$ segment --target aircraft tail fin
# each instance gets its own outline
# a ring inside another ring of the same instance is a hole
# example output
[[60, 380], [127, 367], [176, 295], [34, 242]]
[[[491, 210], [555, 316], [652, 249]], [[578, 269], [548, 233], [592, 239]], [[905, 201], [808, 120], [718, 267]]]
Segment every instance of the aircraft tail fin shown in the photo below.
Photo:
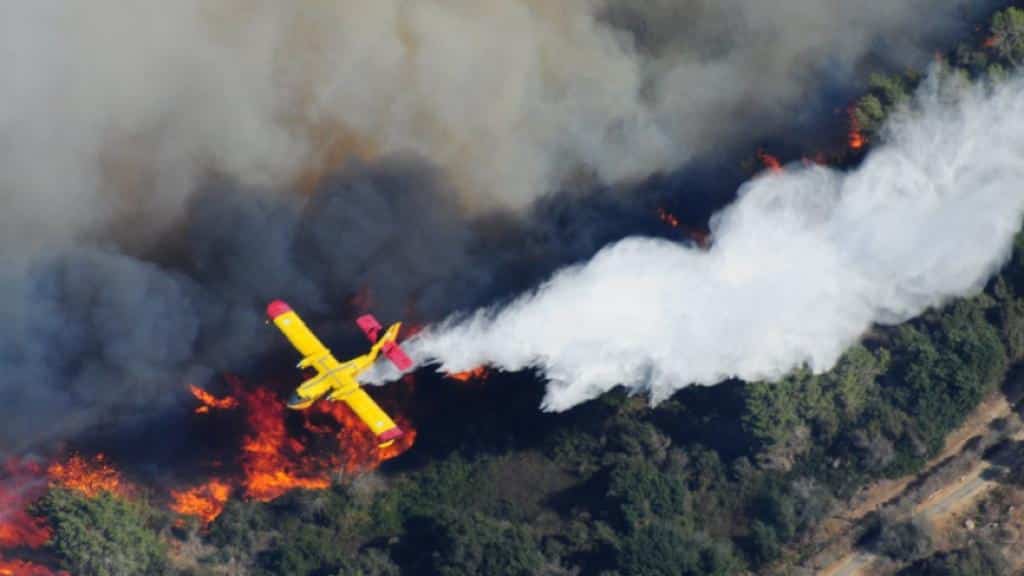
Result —
[[357, 318], [355, 323], [360, 327], [371, 343], [375, 343], [378, 339], [382, 326], [372, 314], [367, 314]]
[[367, 314], [357, 318], [356, 322], [376, 349], [377, 347], [402, 373], [413, 366], [413, 362], [397, 343], [397, 338], [401, 325], [401, 321], [392, 325], [381, 335], [382, 326], [373, 315]]

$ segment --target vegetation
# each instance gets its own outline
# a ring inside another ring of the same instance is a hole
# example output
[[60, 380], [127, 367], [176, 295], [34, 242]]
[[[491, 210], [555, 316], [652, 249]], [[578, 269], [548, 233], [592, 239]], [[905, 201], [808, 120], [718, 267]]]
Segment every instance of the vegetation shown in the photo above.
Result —
[[940, 553], [915, 563], [900, 572], [900, 576], [984, 576], [1009, 573], [1009, 566], [996, 546], [986, 541], [973, 542], [967, 547], [950, 552]]
[[129, 502], [106, 492], [94, 498], [89, 498], [76, 491], [54, 488], [35, 505], [33, 512], [46, 518], [54, 530], [49, 546], [61, 561], [62, 567], [76, 574], [87, 574], [99, 576], [118, 576], [128, 574], [162, 574], [166, 572], [166, 546], [156, 530], [160, 527], [160, 517], [144, 504]]
[[[1024, 60], [1024, 10], [1013, 6], [995, 14], [991, 20], [986, 38], [978, 46], [976, 41], [961, 43], [952, 53], [940, 68], [948, 76], [957, 76], [991, 84], [1001, 81], [1007, 77], [1007, 70], [1018, 68]], [[851, 110], [851, 117], [856, 126], [870, 139], [877, 137], [887, 118], [892, 112], [909, 103], [911, 94], [923, 77], [915, 72], [904, 75], [874, 74], [869, 81], [869, 91], [857, 101]]]

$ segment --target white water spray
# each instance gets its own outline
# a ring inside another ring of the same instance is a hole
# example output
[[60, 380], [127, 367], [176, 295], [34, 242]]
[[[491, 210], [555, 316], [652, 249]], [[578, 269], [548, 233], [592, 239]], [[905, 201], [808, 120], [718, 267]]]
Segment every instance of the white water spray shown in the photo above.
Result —
[[[1015, 80], [987, 93], [979, 88], [955, 90], [933, 79], [923, 88], [913, 112], [899, 113], [888, 126], [886, 144], [874, 150], [859, 168], [847, 174], [823, 167], [797, 168], [757, 178], [740, 188], [737, 201], [712, 218], [713, 247], [706, 252], [656, 238], [629, 238], [606, 247], [586, 264], [561, 270], [539, 288], [500, 308], [487, 309], [428, 328], [406, 346], [419, 363], [437, 363], [441, 371], [456, 372], [487, 364], [507, 371], [535, 367], [550, 381], [542, 408], [562, 411], [623, 383], [657, 402], [689, 384], [712, 385], [734, 376], [746, 380], [777, 379], [803, 363], [817, 372], [826, 370], [875, 323], [898, 324], [952, 298], [977, 293], [1007, 259], [1024, 210], [1024, 80]], [[383, 366], [371, 379], [387, 378]]]

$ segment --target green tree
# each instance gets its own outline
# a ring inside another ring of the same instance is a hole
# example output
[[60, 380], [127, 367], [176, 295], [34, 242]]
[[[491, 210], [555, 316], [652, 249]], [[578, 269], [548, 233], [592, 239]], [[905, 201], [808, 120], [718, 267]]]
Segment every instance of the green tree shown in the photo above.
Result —
[[1016, 361], [1024, 357], [1024, 299], [1018, 298], [1004, 278], [1000, 275], [993, 285], [993, 293], [998, 303], [998, 316], [1001, 335], [1011, 361]]
[[869, 402], [873, 394], [877, 392], [876, 379], [888, 369], [890, 361], [890, 354], [885, 348], [873, 353], [863, 346], [858, 345], [847, 351], [834, 369], [824, 375], [825, 384], [822, 386], [832, 393], [834, 409], [842, 420], [849, 421], [858, 418]]
[[260, 564], [273, 574], [284, 574], [300, 576], [329, 573], [344, 565], [349, 556], [341, 540], [335, 532], [322, 526], [299, 521], [293, 522], [283, 528], [270, 549], [261, 555]]
[[963, 419], [999, 381], [1006, 368], [1006, 352], [995, 328], [986, 320], [987, 299], [978, 299], [958, 302], [929, 322], [899, 328], [894, 339], [894, 354], [898, 359], [891, 374], [890, 393], [896, 404], [913, 417], [913, 427], [921, 436], [930, 453], [938, 450], [946, 433], [961, 423]]
[[909, 561], [922, 557], [930, 552], [932, 545], [932, 538], [928, 529], [925, 525], [910, 521], [895, 522], [887, 519], [883, 519], [873, 546], [876, 552], [891, 558], [902, 561]]
[[400, 576], [401, 572], [400, 567], [392, 561], [385, 551], [374, 548], [369, 548], [359, 552], [355, 558], [344, 560], [342, 566], [337, 573], [337, 576]]
[[74, 574], [101, 576], [155, 575], [167, 573], [166, 548], [153, 527], [157, 520], [154, 512], [142, 503], [129, 502], [109, 493], [104, 493], [94, 498], [89, 498], [75, 491], [55, 488], [33, 506], [33, 513], [48, 520], [53, 529], [52, 539], [48, 545], [60, 560], [63, 567]]
[[800, 403], [801, 379], [806, 377], [806, 372], [797, 372], [776, 383], [757, 382], [747, 384], [743, 390], [745, 407], [743, 418], [744, 428], [763, 446], [771, 446], [784, 442], [803, 421], [800, 416]]
[[781, 550], [781, 546], [778, 537], [774, 528], [760, 520], [755, 520], [752, 526], [750, 537], [750, 550], [751, 558], [756, 565], [760, 565], [774, 560], [779, 557]]
[[617, 524], [628, 529], [633, 529], [655, 517], [666, 518], [685, 517], [690, 510], [689, 494], [685, 484], [685, 478], [660, 471], [644, 459], [613, 467], [610, 473], [608, 490], [606, 498], [615, 515]]
[[660, 520], [653, 522], [634, 532], [623, 542], [619, 557], [619, 572], [633, 576], [666, 576], [729, 575], [739, 573], [743, 568], [743, 563], [735, 554], [730, 543], [715, 541], [703, 533], [689, 533], [672, 522]]
[[869, 84], [872, 89], [882, 95], [889, 111], [909, 100], [909, 88], [905, 79], [897, 75], [872, 74], [869, 79]]
[[859, 99], [855, 105], [852, 112], [853, 118], [859, 128], [864, 131], [870, 133], [874, 133], [882, 124], [887, 116], [887, 112], [880, 99], [875, 94], [867, 94]]
[[992, 45], [996, 52], [1016, 67], [1020, 65], [1021, 60], [1024, 55], [1024, 10], [1012, 7], [998, 13], [993, 17], [991, 25]]
[[526, 526], [498, 520], [476, 513], [459, 513], [451, 512], [433, 521], [437, 547], [433, 554], [433, 569], [439, 576], [468, 576], [482, 574], [498, 576], [526, 576], [534, 574], [543, 561], [536, 539]]
[[262, 533], [268, 528], [270, 523], [266, 507], [256, 502], [245, 502], [238, 500], [233, 500], [228, 502], [220, 516], [212, 524], [206, 538], [208, 542], [222, 549], [230, 549], [236, 553], [245, 553], [250, 550]]

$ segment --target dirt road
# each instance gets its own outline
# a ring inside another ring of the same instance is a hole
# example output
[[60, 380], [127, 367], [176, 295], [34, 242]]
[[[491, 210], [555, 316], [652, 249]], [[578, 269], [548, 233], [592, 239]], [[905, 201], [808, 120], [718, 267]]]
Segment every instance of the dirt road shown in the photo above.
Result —
[[[942, 453], [930, 462], [920, 474], [878, 484], [861, 496], [861, 503], [853, 511], [843, 515], [853, 526], [870, 512], [898, 499], [915, 480], [930, 474], [946, 459], [962, 451], [968, 439], [989, 432], [988, 427], [991, 422], [1012, 413], [1012, 405], [1000, 394], [981, 404], [964, 425], [950, 436]], [[985, 473], [994, 467], [990, 462], [979, 460], [971, 468], [951, 482], [930, 493], [914, 507], [911, 518], [928, 522], [934, 525], [943, 525], [950, 517], [974, 504], [998, 483], [985, 478]], [[873, 574], [870, 568], [879, 558], [872, 553], [854, 548], [852, 542], [848, 542], [850, 551], [818, 573], [829, 576], [851, 576]], [[1024, 433], [1018, 433], [1013, 438], [1024, 439]], [[846, 533], [853, 531], [848, 527]]]

